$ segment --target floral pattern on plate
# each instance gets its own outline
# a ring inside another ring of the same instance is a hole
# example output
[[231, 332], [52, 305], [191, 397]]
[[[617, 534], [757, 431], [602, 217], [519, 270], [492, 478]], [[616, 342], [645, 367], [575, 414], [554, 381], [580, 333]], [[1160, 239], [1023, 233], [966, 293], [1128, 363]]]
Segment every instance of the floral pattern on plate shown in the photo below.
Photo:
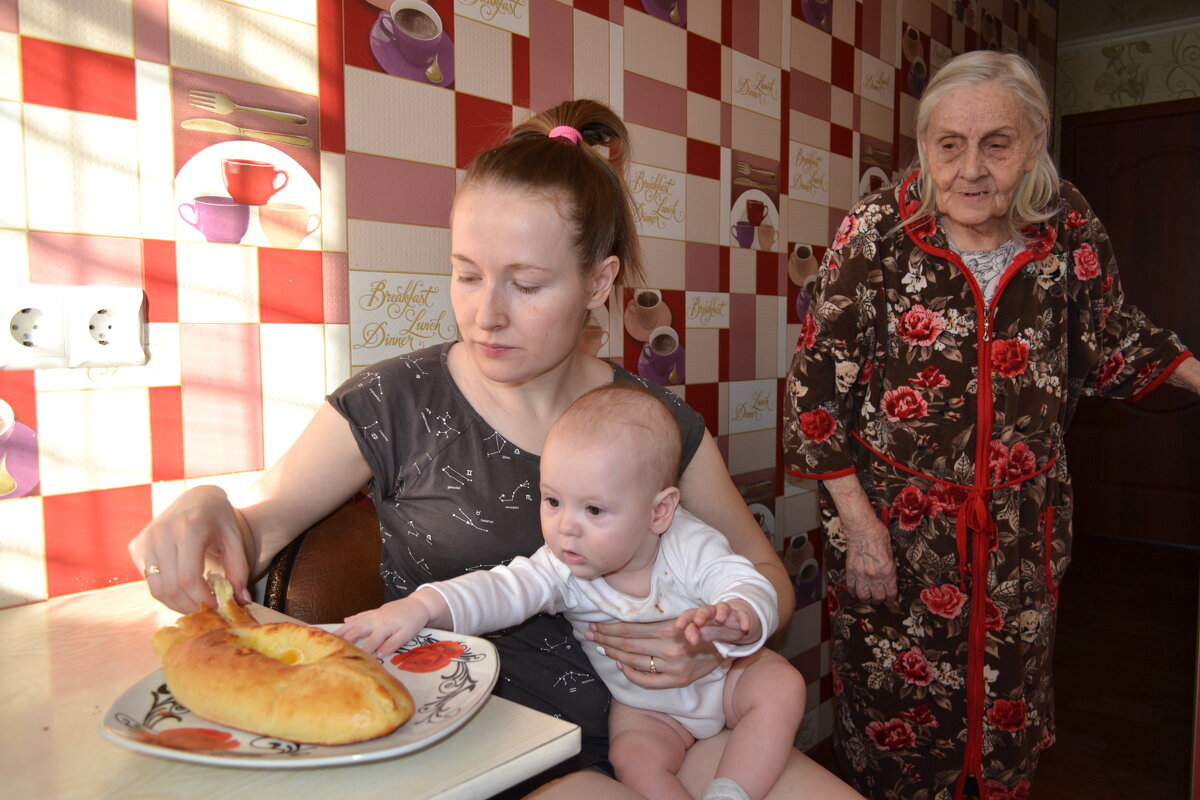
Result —
[[[303, 768], [362, 763], [395, 757], [431, 745], [467, 722], [483, 705], [498, 678], [499, 658], [491, 642], [479, 638], [426, 629], [384, 662], [385, 668], [403, 682], [414, 699], [414, 717], [391, 734], [369, 741], [337, 746], [309, 745], [250, 733], [203, 720], [175, 701], [160, 669], [138, 682], [114, 702], [99, 725], [100, 733], [114, 743], [138, 752], [170, 759], [221, 766], [273, 769]], [[322, 625], [325, 630], [334, 630], [336, 625]]]

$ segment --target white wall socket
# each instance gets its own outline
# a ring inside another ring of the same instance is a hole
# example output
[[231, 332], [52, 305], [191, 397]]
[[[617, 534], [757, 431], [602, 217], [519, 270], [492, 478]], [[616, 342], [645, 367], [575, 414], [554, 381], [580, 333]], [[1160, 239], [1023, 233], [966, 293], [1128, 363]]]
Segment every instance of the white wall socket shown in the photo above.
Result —
[[0, 366], [10, 369], [33, 369], [51, 367], [62, 367], [66, 365], [66, 353], [61, 296], [61, 287], [25, 284], [27, 285], [6, 286], [0, 296], [0, 318], [6, 322], [6, 334], [0, 337]]
[[142, 365], [147, 362], [145, 296], [138, 288], [107, 286], [59, 286], [36, 284], [0, 286], [0, 319], [7, 321], [6, 335], [0, 335], [0, 369], [32, 369], [56, 367], [89, 367]]

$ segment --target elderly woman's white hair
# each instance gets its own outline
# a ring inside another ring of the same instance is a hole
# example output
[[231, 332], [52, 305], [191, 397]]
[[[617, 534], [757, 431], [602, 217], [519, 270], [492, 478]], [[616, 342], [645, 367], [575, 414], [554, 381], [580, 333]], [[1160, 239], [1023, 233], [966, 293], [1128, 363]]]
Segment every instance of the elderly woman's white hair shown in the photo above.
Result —
[[1059, 176], [1048, 151], [1049, 103], [1038, 74], [1025, 58], [1017, 54], [983, 50], [964, 53], [954, 58], [941, 68], [929, 83], [918, 104], [916, 126], [918, 153], [920, 203], [910, 219], [919, 219], [936, 212], [936, 188], [927, 168], [924, 140], [933, 111], [949, 92], [991, 81], [1007, 89], [1018, 99], [1026, 114], [1028, 130], [1035, 140], [1039, 140], [1039, 150], [1034, 168], [1022, 178], [1005, 217], [1015, 234], [1028, 224], [1041, 222], [1053, 216], [1056, 210], [1054, 202], [1059, 186]]

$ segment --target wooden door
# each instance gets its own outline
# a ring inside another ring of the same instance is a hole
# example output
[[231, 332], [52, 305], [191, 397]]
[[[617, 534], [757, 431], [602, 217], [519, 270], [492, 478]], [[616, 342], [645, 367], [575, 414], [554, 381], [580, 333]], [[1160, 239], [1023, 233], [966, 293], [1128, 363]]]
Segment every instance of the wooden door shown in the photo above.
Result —
[[[1176, 331], [1186, 346], [1200, 353], [1200, 163], [1200, 99], [1065, 116], [1062, 122], [1061, 173], [1082, 191], [1110, 232], [1127, 301], [1139, 306], [1156, 323]], [[1075, 488], [1075, 533], [1124, 537], [1200, 547], [1200, 397], [1165, 384], [1136, 404], [1120, 401], [1083, 398], [1067, 434], [1067, 455]]]

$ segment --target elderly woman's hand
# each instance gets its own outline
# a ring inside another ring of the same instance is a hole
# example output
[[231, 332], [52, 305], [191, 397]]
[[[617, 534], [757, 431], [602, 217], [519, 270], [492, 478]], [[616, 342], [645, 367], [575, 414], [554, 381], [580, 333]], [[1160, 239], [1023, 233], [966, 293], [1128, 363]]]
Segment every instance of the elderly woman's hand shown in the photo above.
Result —
[[677, 628], [675, 618], [660, 622], [591, 624], [587, 638], [602, 646], [604, 654], [616, 661], [623, 674], [639, 687], [651, 689], [676, 688], [689, 685], [718, 667], [723, 660], [711, 643], [692, 645], [686, 641], [683, 631]]
[[878, 518], [856, 475], [848, 475], [823, 481], [836, 507], [847, 546], [846, 563], [846, 588], [862, 601], [877, 604], [897, 597], [897, 584], [896, 569], [888, 527]]
[[842, 517], [843, 532], [847, 543], [846, 568], [846, 581], [848, 590], [863, 601], [878, 604], [886, 600], [896, 599], [897, 593], [897, 576], [888, 527], [872, 514], [853, 527]]

